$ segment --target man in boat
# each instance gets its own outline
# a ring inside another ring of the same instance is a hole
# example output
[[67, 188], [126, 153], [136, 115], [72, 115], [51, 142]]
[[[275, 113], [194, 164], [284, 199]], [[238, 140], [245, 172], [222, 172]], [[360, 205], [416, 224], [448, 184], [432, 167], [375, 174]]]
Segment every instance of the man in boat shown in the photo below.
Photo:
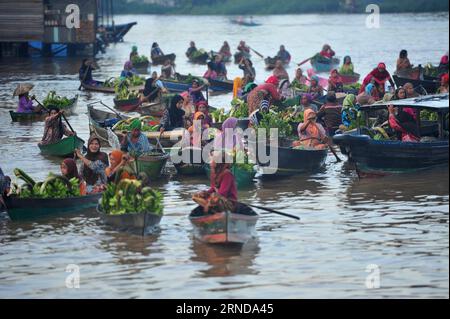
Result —
[[93, 67], [93, 63], [91, 60], [87, 59], [83, 59], [82, 64], [79, 70], [79, 79], [82, 83], [90, 85], [95, 85], [97, 82], [93, 79], [92, 75], [92, 71], [96, 68]]
[[158, 75], [156, 71], [154, 71], [151, 77], [146, 80], [144, 89], [143, 93], [141, 97], [141, 103], [149, 102], [149, 103], [153, 102], [163, 93], [168, 93], [168, 91], [164, 86], [163, 82], [162, 81], [158, 79]]
[[390, 127], [400, 134], [401, 141], [406, 142], [420, 142], [420, 135], [418, 126], [415, 118], [410, 114], [401, 109], [397, 109], [392, 105], [388, 107], [389, 115], [389, 123]]
[[121, 150], [139, 157], [143, 154], [151, 152], [153, 150], [153, 146], [149, 142], [147, 136], [141, 132], [142, 126], [140, 119], [135, 119], [130, 123], [130, 128], [131, 132], [123, 132], [123, 137], [121, 143]]
[[280, 48], [279, 52], [277, 53], [276, 58], [280, 59], [283, 63], [284, 64], [289, 64], [291, 60], [291, 56], [289, 52], [286, 50], [284, 45], [281, 45]]
[[335, 92], [331, 91], [327, 95], [327, 101], [319, 110], [317, 114], [317, 119], [324, 123], [326, 131], [328, 136], [333, 136], [338, 128], [342, 124], [341, 113], [342, 107], [338, 104]]
[[214, 152], [213, 160], [211, 162], [211, 186], [209, 190], [198, 193], [193, 196], [193, 200], [203, 208], [205, 214], [229, 211], [234, 212], [236, 211], [238, 199], [238, 193], [235, 178], [230, 169], [232, 164], [225, 163], [223, 151]]
[[161, 50], [158, 44], [159, 43], [154, 42], [152, 45], [151, 52], [151, 57], [152, 59], [157, 57], [165, 55], [164, 54], [162, 50]]
[[19, 98], [19, 102], [17, 110], [18, 113], [27, 113], [40, 112], [41, 108], [33, 105], [33, 101], [35, 98], [34, 94], [30, 98], [29, 93], [34, 86], [35, 85], [29, 84], [19, 84], [15, 90], [13, 96], [18, 96]]
[[61, 140], [65, 136], [72, 136], [76, 134], [67, 128], [67, 126], [63, 123], [61, 118], [63, 114], [63, 111], [56, 107], [49, 107], [49, 116], [45, 120], [45, 125], [44, 134], [41, 141], [38, 145], [45, 145], [54, 144]]

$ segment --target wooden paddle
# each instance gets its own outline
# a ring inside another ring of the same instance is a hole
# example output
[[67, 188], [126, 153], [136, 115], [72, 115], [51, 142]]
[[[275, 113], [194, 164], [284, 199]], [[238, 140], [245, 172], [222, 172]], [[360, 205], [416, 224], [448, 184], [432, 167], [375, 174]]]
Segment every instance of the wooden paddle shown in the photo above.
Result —
[[252, 48], [250, 47], [248, 48], [260, 57], [264, 59], [264, 56]]
[[335, 157], [337, 161], [337, 162], [341, 162], [342, 161], [337, 154], [332, 145], [330, 141], [328, 140], [327, 139], [327, 144], [330, 150], [333, 154]]
[[305, 60], [298, 64], [298, 66], [300, 66], [306, 63], [311, 60], [311, 59], [315, 56], [311, 57]]
[[82, 87], [82, 84], [85, 80], [88, 72], [91, 67], [90, 65], [89, 65], [85, 72], [82, 81], [81, 79], [80, 85], [78, 89], [80, 91]]
[[124, 119], [122, 115], [110, 107], [105, 104], [101, 101], [99, 102], [105, 107], [110, 110], [117, 115], [120, 119]]
[[252, 205], [244, 203], [237, 202], [239, 204], [255, 208], [269, 212], [273, 213], [287, 217], [292, 218], [298, 220], [300, 220], [300, 218], [296, 216], [289, 214], [277, 211], [269, 208]]

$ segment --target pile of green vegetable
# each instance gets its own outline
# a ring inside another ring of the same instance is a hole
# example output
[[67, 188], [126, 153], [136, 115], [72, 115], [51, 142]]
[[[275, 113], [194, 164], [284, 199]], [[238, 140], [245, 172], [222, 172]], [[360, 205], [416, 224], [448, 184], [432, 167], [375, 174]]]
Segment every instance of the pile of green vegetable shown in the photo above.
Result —
[[247, 153], [243, 151], [237, 151], [233, 152], [234, 162], [233, 166], [241, 170], [247, 171], [249, 172], [253, 172], [255, 164], [250, 162]]
[[112, 129], [114, 130], [125, 131], [131, 131], [130, 126], [133, 120], [138, 119], [141, 121], [142, 126], [141, 131], [146, 132], [154, 132], [158, 131], [160, 123], [154, 117], [150, 116], [143, 116], [141, 117], [135, 117], [124, 120], [122, 120], [115, 124]]
[[75, 197], [80, 196], [79, 181], [77, 178], [68, 179], [63, 176], [51, 174], [42, 182], [36, 182], [20, 169], [16, 168], [14, 171], [15, 176], [25, 182], [19, 187], [17, 186], [13, 187], [13, 193], [22, 198], [32, 198], [43, 199], [52, 198], [57, 199]]
[[133, 56], [131, 60], [134, 65], [138, 64], [142, 64], [150, 62], [149, 61], [149, 60], [146, 55], [143, 55], [139, 56]]
[[438, 114], [437, 112], [433, 112], [428, 110], [421, 110], [420, 114], [420, 118], [423, 122], [423, 120], [430, 121], [437, 121], [438, 119]]
[[203, 79], [192, 75], [192, 74], [189, 73], [186, 77], [186, 78], [182, 80], [183, 83], [188, 84], [192, 84], [193, 81], [196, 80], [201, 84], [199, 85], [203, 85], [204, 83]]
[[289, 137], [292, 132], [292, 128], [290, 124], [285, 120], [277, 113], [269, 112], [270, 113], [263, 114], [263, 117], [259, 124], [256, 128], [259, 129], [263, 128], [266, 129], [266, 133], [268, 138], [270, 137], [270, 129], [274, 129], [276, 128], [278, 129], [278, 133], [280, 137]]
[[122, 86], [116, 90], [116, 99], [119, 100], [126, 100], [135, 99], [139, 97], [139, 92], [134, 90], [129, 90], [128, 87], [124, 86]]
[[434, 67], [431, 63], [427, 63], [423, 69], [424, 76], [425, 75], [432, 77], [438, 77], [440, 72], [439, 68], [435, 66]]
[[297, 91], [302, 92], [308, 92], [309, 88], [306, 84], [302, 84], [296, 80], [294, 80], [291, 84], [291, 88], [292, 88]]
[[249, 111], [248, 104], [243, 101], [243, 100], [236, 98], [231, 101], [232, 108], [229, 114], [229, 117], [242, 118], [247, 118], [249, 115]]
[[207, 52], [204, 49], [200, 49], [195, 51], [191, 54], [190, 59], [195, 59], [205, 55], [206, 54], [207, 56]]
[[72, 101], [66, 97], [57, 96], [55, 91], [50, 91], [45, 99], [44, 98], [43, 105], [47, 108], [53, 106], [63, 109], [66, 108], [72, 104]]
[[297, 109], [299, 108], [296, 107], [290, 107], [281, 113], [280, 115], [283, 120], [289, 123], [292, 122], [299, 122], [299, 123], [304, 121], [304, 112]]
[[116, 184], [109, 184], [104, 192], [101, 201], [102, 210], [107, 214], [114, 215], [148, 213], [159, 215], [163, 215], [163, 195], [159, 192], [149, 187], [143, 187], [142, 181], [125, 179]]
[[222, 109], [218, 109], [210, 113], [211, 118], [213, 123], [222, 123], [227, 119], [230, 117], [227, 113], [226, 115], [224, 108], [220, 108]]
[[361, 87], [361, 84], [359, 83], [355, 83], [351, 84], [348, 84], [343, 86], [343, 88], [344, 92], [353, 91], [359, 91]]

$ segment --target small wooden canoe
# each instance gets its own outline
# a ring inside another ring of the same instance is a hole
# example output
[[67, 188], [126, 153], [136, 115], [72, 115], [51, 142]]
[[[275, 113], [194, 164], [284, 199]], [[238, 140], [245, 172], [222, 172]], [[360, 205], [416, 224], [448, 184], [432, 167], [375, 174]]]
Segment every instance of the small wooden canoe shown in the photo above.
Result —
[[396, 75], [393, 75], [393, 79], [395, 83], [398, 87], [403, 86], [407, 83], [412, 83], [415, 88], [422, 87], [426, 90], [428, 94], [435, 94], [439, 88], [441, 84], [439, 80], [435, 81], [436, 80], [412, 80], [414, 79], [400, 77]]
[[[99, 137], [101, 141], [102, 146], [111, 146], [109, 142], [108, 133], [107, 128], [112, 128], [120, 119], [117, 114], [97, 109], [96, 109], [91, 105], [89, 105], [88, 108], [89, 126], [91, 135], [95, 135]], [[121, 115], [122, 119], [128, 118], [127, 116]]]
[[99, 199], [101, 198], [101, 194], [93, 194], [91, 195], [60, 199], [23, 199], [16, 197], [7, 197], [5, 201], [9, 217], [14, 221], [20, 220], [31, 219], [52, 215], [62, 215], [80, 211], [84, 211], [88, 209], [95, 209]]
[[256, 225], [259, 215], [253, 211], [250, 207], [243, 205], [239, 205], [238, 213], [227, 212], [223, 212], [205, 215], [202, 207], [198, 207], [191, 212], [189, 218], [194, 228], [194, 237], [203, 242], [211, 244], [220, 244], [243, 245], [250, 239], [256, 236]]
[[238, 19], [230, 19], [230, 21], [232, 24], [236, 24], [242, 26], [251, 27], [255, 27], [263, 25], [261, 23], [257, 23], [252, 21], [246, 21]]
[[[222, 62], [227, 63], [231, 62], [232, 58], [231, 55], [227, 56], [223, 55], [221, 55], [222, 57]], [[217, 56], [221, 53], [214, 51], [209, 52], [210, 58], [213, 62], [215, 60], [216, 56]]]
[[141, 104], [139, 108], [138, 107], [137, 112], [143, 115], [148, 115], [152, 116], [156, 118], [162, 118], [165, 110], [167, 107], [164, 103], [160, 102], [154, 102], [152, 103], [145, 103]]
[[332, 71], [331, 70], [339, 66], [340, 60], [336, 58], [332, 58], [328, 63], [321, 61], [319, 61], [311, 60], [311, 64], [315, 72], [319, 73], [322, 72], [328, 73]]
[[171, 157], [171, 160], [175, 167], [177, 171], [178, 175], [192, 176], [193, 175], [203, 175], [205, 174], [203, 158], [202, 157], [202, 149], [190, 147], [180, 148], [177, 154], [177, 158]]
[[[115, 88], [113, 87], [104, 87], [104, 82], [98, 81], [96, 81], [96, 85], [92, 85], [84, 83], [81, 83], [82, 88], [87, 91], [98, 92], [109, 94], [115, 94]], [[134, 87], [130, 87], [129, 89], [130, 91], [134, 91], [143, 92], [144, 88], [144, 84], [140, 86]]]
[[53, 144], [43, 145], [38, 145], [42, 154], [45, 155], [63, 157], [71, 157], [76, 149], [80, 149], [84, 146], [84, 141], [80, 138], [76, 136], [71, 136], [64, 138], [57, 142]]
[[[25, 113], [10, 111], [10, 115], [12, 120], [12, 122], [24, 122], [43, 121], [48, 115], [48, 113], [44, 111], [43, 112], [31, 113]], [[74, 110], [76, 107], [78, 100], [78, 95], [76, 95], [71, 101], [70, 105], [68, 106], [63, 109], [65, 115], [67, 116], [72, 115]]]
[[168, 60], [169, 60], [173, 63], [175, 62], [176, 56], [175, 54], [171, 54], [167, 55], [159, 56], [152, 57], [152, 64], [155, 65], [162, 65]]
[[137, 170], [138, 174], [142, 172], [146, 173], [150, 179], [156, 179], [160, 177], [166, 165], [169, 158], [170, 158], [170, 154], [166, 153], [162, 153], [158, 154], [157, 153], [154, 155], [142, 156], [138, 158], [136, 162]]
[[119, 25], [115, 25], [107, 26], [106, 29], [109, 35], [109, 39], [110, 37], [114, 43], [121, 42], [123, 42], [123, 37], [130, 31], [133, 26], [137, 24], [137, 22], [133, 22], [131, 23], [123, 24]]
[[209, 58], [209, 54], [206, 52], [203, 53], [198, 55], [197, 55], [193, 57], [192, 55], [188, 57], [188, 59], [190, 63], [199, 64], [206, 64]]
[[114, 101], [115, 108], [123, 112], [132, 112], [137, 111], [137, 110], [141, 104], [139, 97], [135, 98], [124, 100], [119, 100], [115, 98]]
[[101, 219], [105, 224], [110, 226], [121, 231], [125, 231], [143, 235], [152, 233], [159, 224], [162, 218], [162, 215], [158, 215], [150, 212], [146, 213], [133, 213], [118, 215], [112, 215], [104, 213], [100, 204], [97, 207], [97, 212], [100, 216]]
[[150, 61], [149, 63], [149, 61], [145, 61], [147, 62], [134, 63], [133, 66], [136, 71], [141, 74], [148, 74], [149, 70]]
[[[277, 61], [281, 60], [277, 57], [268, 57], [263, 61], [265, 61], [266, 69], [269, 70], [273, 70], [275, 68]], [[284, 67], [288, 67], [290, 63], [285, 61], [283, 61], [283, 63]]]

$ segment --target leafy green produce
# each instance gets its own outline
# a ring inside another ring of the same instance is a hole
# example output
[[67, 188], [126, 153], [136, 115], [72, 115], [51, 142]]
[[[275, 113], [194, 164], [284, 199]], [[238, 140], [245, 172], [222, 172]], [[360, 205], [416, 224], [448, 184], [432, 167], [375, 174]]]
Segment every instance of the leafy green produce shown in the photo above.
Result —
[[205, 50], [203, 49], [199, 49], [201, 50], [197, 50], [192, 53], [190, 57], [191, 59], [195, 59], [200, 57], [206, 54], [207, 54]]
[[203, 79], [192, 75], [192, 74], [189, 73], [186, 77], [182, 82], [188, 84], [193, 84], [191, 83], [195, 80], [199, 81], [200, 85], [203, 85], [204, 83]]
[[280, 114], [282, 119], [287, 122], [303, 122], [304, 120], [304, 112], [299, 110], [297, 107], [292, 107], [287, 109]]
[[220, 108], [222, 109], [218, 109], [215, 111], [210, 113], [210, 115], [212, 119], [213, 123], [223, 123], [227, 118], [228, 120], [229, 116], [228, 114], [225, 114], [225, 112], [224, 108]]
[[232, 152], [234, 157], [234, 162], [233, 166], [241, 170], [252, 172], [254, 171], [255, 164], [250, 162], [249, 158], [247, 153], [243, 151]]
[[303, 84], [296, 80], [294, 80], [291, 84], [291, 88], [295, 89], [297, 91], [304, 92], [308, 92], [309, 88], [306, 84]]
[[420, 113], [420, 118], [421, 120], [432, 121], [437, 121], [438, 119], [438, 114], [439, 113], [426, 110], [422, 110]]
[[133, 56], [131, 60], [133, 64], [141, 64], [148, 63], [149, 61], [149, 60], [146, 55], [142, 55], [140, 56]]
[[244, 101], [237, 98], [236, 98], [231, 101], [232, 109], [229, 114], [229, 117], [242, 118], [246, 118], [250, 115], [249, 114], [248, 104], [244, 102]]
[[159, 215], [163, 215], [163, 195], [159, 192], [149, 187], [144, 187], [141, 181], [125, 179], [116, 184], [109, 184], [102, 196], [101, 203], [102, 209], [106, 214], [115, 215], [129, 214], [150, 213]]
[[57, 96], [55, 91], [50, 91], [45, 99], [44, 98], [43, 105], [47, 108], [51, 106], [54, 106], [59, 108], [62, 109], [66, 108], [72, 104], [72, 101], [66, 97]]
[[346, 91], [359, 91], [361, 87], [361, 84], [359, 83], [354, 83], [352, 84], [348, 84], [343, 86], [343, 90]]
[[141, 117], [135, 117], [125, 120], [120, 121], [114, 125], [113, 130], [126, 131], [131, 131], [130, 126], [132, 121], [136, 119], [136, 118], [140, 120], [142, 125], [141, 131], [146, 132], [153, 132], [158, 131], [160, 123], [154, 117], [150, 116], [143, 116]]
[[17, 177], [25, 182], [15, 193], [21, 198], [32, 198], [43, 199], [52, 198], [57, 199], [75, 197], [80, 196], [79, 181], [77, 178], [67, 179], [66, 177], [58, 175], [50, 174], [49, 175], [44, 182], [36, 182], [22, 171], [16, 168], [14, 172]]
[[292, 128], [290, 124], [281, 117], [278, 113], [269, 112], [265, 114], [264, 113], [262, 119], [259, 124], [256, 128], [258, 129], [262, 128], [266, 129], [267, 137], [270, 137], [270, 129], [278, 128], [278, 133], [280, 137], [285, 137], [289, 136], [292, 132]]

